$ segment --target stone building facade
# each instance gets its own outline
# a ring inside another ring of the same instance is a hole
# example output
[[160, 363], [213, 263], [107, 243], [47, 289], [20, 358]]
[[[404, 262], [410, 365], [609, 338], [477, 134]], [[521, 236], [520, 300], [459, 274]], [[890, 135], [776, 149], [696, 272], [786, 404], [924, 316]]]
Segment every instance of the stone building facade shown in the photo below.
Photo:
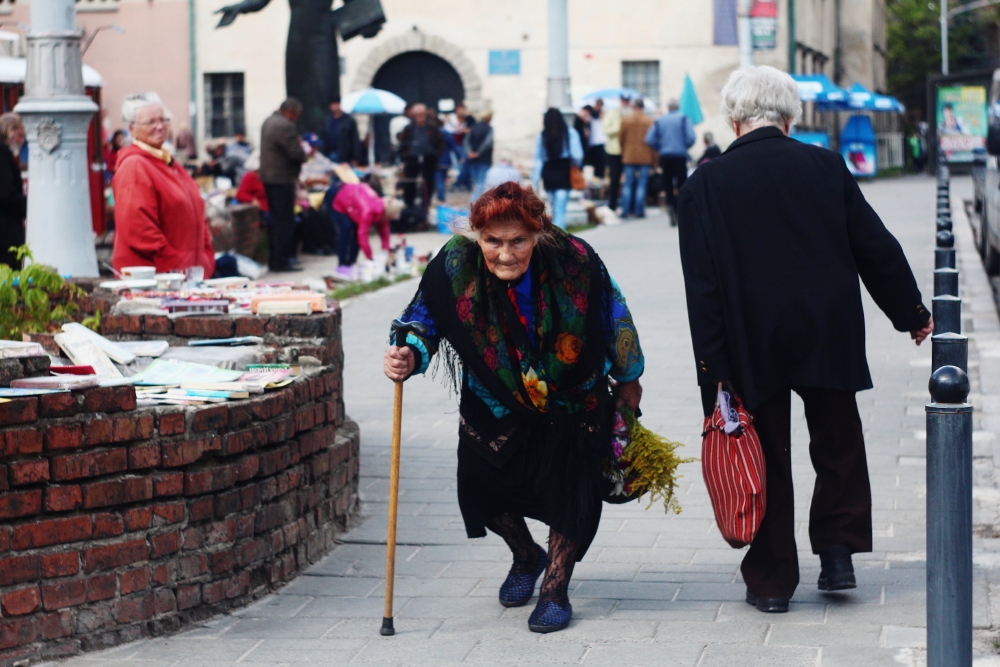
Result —
[[[120, 104], [127, 93], [157, 89], [175, 117], [175, 128], [191, 125], [194, 111], [200, 138], [224, 137], [244, 128], [255, 142], [261, 124], [284, 97], [284, 52], [290, 13], [287, 0], [273, 0], [260, 13], [242, 15], [230, 28], [215, 29], [224, 0], [78, 0], [79, 22], [88, 32], [107, 25], [121, 25], [124, 35], [109, 31], [99, 34], [83, 59], [105, 78], [104, 100], [109, 129], [120, 127]], [[342, 94], [373, 85], [389, 88], [424, 102], [459, 98], [474, 110], [492, 109], [499, 148], [521, 155], [529, 152], [544, 110], [547, 72], [547, 3], [541, 0], [506, 0], [500, 3], [381, 0], [388, 21], [374, 39], [357, 38], [340, 45]], [[625, 4], [586, 0], [568, 0], [571, 91], [576, 99], [595, 89], [625, 85], [639, 88], [660, 105], [680, 94], [685, 74], [692, 77], [706, 118], [698, 132], [713, 131], [724, 145], [732, 137], [718, 112], [720, 88], [740, 60], [735, 35], [737, 0], [634, 0]], [[773, 49], [755, 52], [755, 61], [803, 73], [824, 72], [846, 87], [856, 81], [877, 90], [885, 87], [885, 0], [753, 0], [777, 8]], [[0, 21], [28, 22], [27, 0], [0, 0]], [[789, 18], [794, 13], [794, 31], [789, 30]]]

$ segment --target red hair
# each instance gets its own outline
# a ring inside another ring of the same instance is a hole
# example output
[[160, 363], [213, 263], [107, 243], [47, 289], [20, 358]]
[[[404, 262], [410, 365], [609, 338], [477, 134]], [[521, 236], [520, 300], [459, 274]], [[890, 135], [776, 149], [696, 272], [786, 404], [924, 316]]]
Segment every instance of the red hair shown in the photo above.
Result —
[[550, 216], [545, 212], [545, 205], [532, 189], [523, 187], [514, 182], [506, 182], [483, 193], [472, 206], [470, 217], [470, 228], [474, 231], [480, 231], [493, 222], [517, 220], [522, 223], [530, 233], [542, 233], [551, 231], [553, 227]]

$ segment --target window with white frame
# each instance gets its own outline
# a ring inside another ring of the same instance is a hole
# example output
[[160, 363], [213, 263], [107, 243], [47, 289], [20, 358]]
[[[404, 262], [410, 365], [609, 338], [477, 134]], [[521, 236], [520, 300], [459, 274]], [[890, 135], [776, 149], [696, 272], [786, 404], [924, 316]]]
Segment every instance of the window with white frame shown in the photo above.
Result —
[[204, 95], [205, 103], [206, 135], [210, 138], [230, 137], [238, 133], [245, 133], [244, 96], [244, 75], [241, 71], [234, 73], [205, 73], [204, 78], [205, 91]]
[[637, 90], [646, 98], [658, 104], [660, 100], [660, 82], [659, 61], [622, 61], [622, 83], [623, 87]]

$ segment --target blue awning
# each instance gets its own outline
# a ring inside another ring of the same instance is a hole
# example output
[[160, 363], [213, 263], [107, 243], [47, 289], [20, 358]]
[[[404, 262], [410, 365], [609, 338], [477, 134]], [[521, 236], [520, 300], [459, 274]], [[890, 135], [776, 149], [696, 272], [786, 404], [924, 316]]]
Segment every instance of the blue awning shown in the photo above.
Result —
[[905, 111], [904, 105], [893, 97], [872, 92], [859, 83], [855, 83], [848, 91], [847, 105], [849, 109], [863, 111], [895, 112], [900, 113]]
[[817, 75], [791, 75], [799, 86], [800, 100], [808, 102], [816, 102], [822, 104], [846, 103], [848, 93], [831, 82], [826, 75], [820, 74]]

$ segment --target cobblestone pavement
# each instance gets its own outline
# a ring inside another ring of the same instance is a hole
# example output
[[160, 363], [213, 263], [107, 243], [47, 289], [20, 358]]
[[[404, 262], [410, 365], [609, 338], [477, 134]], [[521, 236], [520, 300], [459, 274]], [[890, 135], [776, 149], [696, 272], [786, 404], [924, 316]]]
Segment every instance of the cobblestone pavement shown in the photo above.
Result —
[[[234, 664], [300, 665], [373, 663], [382, 665], [547, 664], [695, 666], [845, 666], [924, 665], [925, 633], [925, 502], [924, 410], [931, 346], [915, 347], [906, 335], [895, 332], [867, 296], [868, 352], [876, 388], [858, 396], [865, 427], [874, 495], [875, 552], [856, 556], [859, 589], [842, 594], [821, 594], [814, 588], [820, 565], [810, 551], [805, 520], [813, 478], [800, 402], [796, 404], [793, 431], [802, 582], [786, 615], [764, 615], [746, 605], [738, 565], [744, 552], [730, 549], [717, 533], [697, 462], [684, 467], [678, 517], [643, 505], [606, 506], [599, 534], [588, 556], [576, 569], [570, 593], [576, 615], [568, 630], [548, 635], [529, 633], [525, 623], [533, 606], [507, 610], [496, 602], [497, 590], [509, 566], [509, 553], [499, 538], [466, 539], [455, 497], [456, 405], [437, 381], [418, 379], [406, 383], [396, 593], [396, 637], [378, 636], [382, 606], [392, 386], [380, 373], [388, 321], [402, 310], [416, 286], [410, 282], [356, 299], [344, 306], [347, 408], [362, 427], [362, 520], [330, 555], [280, 591], [248, 607], [168, 638], [151, 639], [61, 663], [68, 666], [218, 667]], [[586, 232], [627, 295], [648, 357], [643, 405], [645, 425], [688, 444], [686, 455], [699, 454], [701, 417], [696, 390], [675, 232], [660, 214], [643, 221]], [[1000, 407], [1000, 372], [986, 372], [1000, 363], [1000, 330], [992, 299], [958, 201], [972, 192], [967, 180], [955, 178], [956, 224], [972, 354], [970, 363], [977, 414], [976, 449], [976, 586], [977, 666], [999, 665], [989, 629], [1000, 615], [1000, 540], [995, 538], [999, 495], [993, 475]], [[865, 184], [867, 197], [905, 247], [929, 305], [932, 280], [934, 182], [922, 176]], [[541, 542], [547, 531], [536, 523], [532, 530]]]

